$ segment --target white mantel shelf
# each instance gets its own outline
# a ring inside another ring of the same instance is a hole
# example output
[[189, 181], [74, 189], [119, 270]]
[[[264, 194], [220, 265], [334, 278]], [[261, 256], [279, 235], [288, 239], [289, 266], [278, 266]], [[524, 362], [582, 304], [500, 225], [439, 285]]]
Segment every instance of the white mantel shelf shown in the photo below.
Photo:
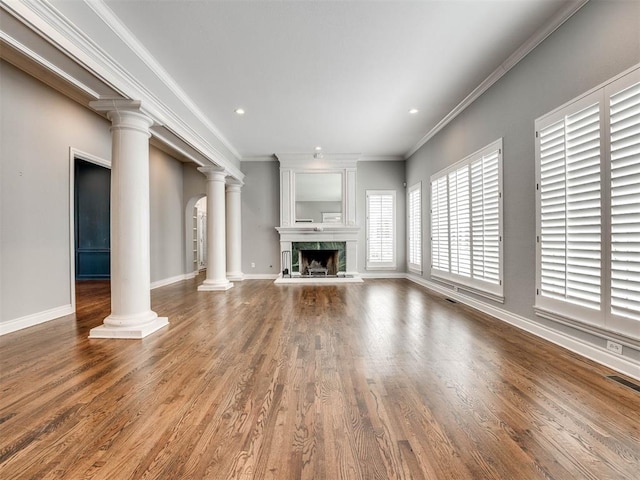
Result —
[[360, 226], [329, 225], [327, 224], [307, 224], [288, 227], [276, 227], [276, 230], [279, 232], [281, 241], [288, 242], [322, 241], [322, 242], [341, 241], [356, 241], [360, 230]]

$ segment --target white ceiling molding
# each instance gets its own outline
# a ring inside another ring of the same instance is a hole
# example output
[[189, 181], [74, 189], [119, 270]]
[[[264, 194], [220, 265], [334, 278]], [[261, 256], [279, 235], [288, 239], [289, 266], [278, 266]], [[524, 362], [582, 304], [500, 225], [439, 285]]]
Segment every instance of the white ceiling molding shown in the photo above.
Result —
[[116, 35], [120, 37], [127, 46], [156, 76], [161, 81], [179, 98], [181, 102], [191, 110], [196, 116], [222, 144], [232, 152], [238, 160], [242, 157], [237, 151], [217, 128], [198, 107], [164, 68], [159, 63], [153, 56], [140, 42], [135, 36], [120, 20], [102, 0], [91, 0], [86, 3], [96, 14]]
[[276, 161], [278, 160], [276, 156], [274, 155], [255, 155], [253, 156], [245, 156], [241, 158], [242, 163], [243, 162], [265, 162]]
[[[43, 69], [54, 74], [58, 77], [67, 82], [76, 90], [80, 91], [89, 98], [96, 100], [100, 98], [100, 94], [88, 86], [73, 77], [34, 51], [10, 36], [3, 31], [0, 31], [0, 40], [8, 46], [19, 52], [22, 56], [26, 57]], [[6, 53], [3, 52], [3, 59]], [[16, 59], [18, 64], [20, 62]]]
[[404, 161], [405, 157], [398, 155], [378, 155], [380, 156], [372, 155], [364, 155], [358, 160], [363, 161], [373, 162], [378, 161]]
[[[157, 125], [162, 125], [188, 146], [200, 152], [209, 161], [222, 167], [232, 176], [240, 180], [244, 180], [244, 175], [236, 165], [186, 123], [165, 104], [115, 62], [93, 41], [48, 3], [44, 1], [27, 0], [9, 3], [1, 0], [0, 6], [7, 12], [87, 71], [122, 97], [141, 101], [143, 111], [154, 119]], [[4, 40], [9, 44], [19, 42], [8, 35], [3, 30]], [[59, 75], [59, 69], [48, 70], [55, 75]], [[40, 65], [46, 66], [41, 60]]]
[[406, 153], [404, 158], [408, 159], [434, 136], [461, 113], [518, 63], [590, 0], [575, 0], [575, 2], [569, 4], [562, 9], [544, 26], [533, 35], [510, 56], [479, 85], [428, 132], [421, 138], [419, 142]]
[[355, 168], [361, 156], [360, 154], [325, 154], [321, 155], [309, 153], [310, 154], [303, 153], [299, 154], [275, 154], [282, 168], [291, 168], [307, 170], [328, 170], [348, 168]]

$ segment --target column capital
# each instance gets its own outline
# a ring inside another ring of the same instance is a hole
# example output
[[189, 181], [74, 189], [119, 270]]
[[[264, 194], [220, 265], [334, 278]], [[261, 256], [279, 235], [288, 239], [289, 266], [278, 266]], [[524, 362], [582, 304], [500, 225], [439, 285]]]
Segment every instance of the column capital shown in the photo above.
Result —
[[149, 128], [154, 124], [154, 120], [150, 117], [141, 111], [141, 101], [137, 100], [119, 99], [104, 99], [90, 102], [90, 107], [99, 112], [106, 112], [108, 118], [112, 123], [112, 128], [125, 128], [138, 130], [150, 136]]
[[211, 181], [215, 181], [225, 183], [226, 172], [225, 168], [217, 166], [204, 166], [202, 167], [198, 167], [197, 170], [206, 176], [207, 180]]
[[227, 177], [226, 182], [226, 191], [229, 192], [240, 192], [242, 187], [244, 186], [244, 183], [241, 181], [232, 177]]

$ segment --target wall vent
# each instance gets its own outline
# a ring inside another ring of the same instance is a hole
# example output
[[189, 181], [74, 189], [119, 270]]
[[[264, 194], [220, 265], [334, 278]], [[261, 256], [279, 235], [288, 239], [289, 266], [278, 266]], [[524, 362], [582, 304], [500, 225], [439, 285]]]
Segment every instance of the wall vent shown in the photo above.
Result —
[[640, 393], [640, 385], [639, 385], [621, 377], [614, 375], [610, 375], [605, 377], [625, 386], [639, 393]]

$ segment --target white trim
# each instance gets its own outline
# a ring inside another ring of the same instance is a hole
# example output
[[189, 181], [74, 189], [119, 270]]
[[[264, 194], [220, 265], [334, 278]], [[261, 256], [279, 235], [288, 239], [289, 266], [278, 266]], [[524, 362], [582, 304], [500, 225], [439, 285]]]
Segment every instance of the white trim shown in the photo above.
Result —
[[404, 161], [405, 157], [401, 155], [364, 155], [360, 157], [360, 161], [374, 162], [383, 161]]
[[74, 306], [68, 304], [37, 313], [31, 314], [5, 322], [0, 323], [0, 336], [53, 320], [65, 316], [73, 314], [75, 311]]
[[566, 21], [588, 2], [588, 0], [577, 0], [568, 4], [563, 8], [544, 26], [538, 30], [525, 42], [466, 97], [457, 105], [417, 142], [405, 155], [405, 160], [410, 157], [440, 131], [457, 117], [461, 113], [477, 99], [506, 74]]
[[[11, 37], [5, 31], [0, 31], [0, 39], [41, 67], [59, 77], [69, 83], [89, 97], [95, 100], [100, 99], [100, 94], [75, 78], [34, 51], [17, 40]], [[46, 79], [40, 79], [39, 79], [46, 83]]]
[[135, 36], [120, 20], [102, 0], [93, 0], [86, 3], [94, 12], [123, 42], [157, 77], [207, 128], [236, 158], [240, 158], [240, 154], [222, 134], [219, 130], [199, 108], [196, 104]]
[[[367, 271], [384, 270], [393, 270], [397, 269], [397, 230], [396, 226], [397, 218], [396, 212], [397, 208], [397, 194], [396, 190], [389, 189], [365, 190], [365, 268]], [[370, 223], [369, 219], [370, 213], [370, 195], [383, 196], [392, 196], [392, 222], [392, 244], [391, 248], [392, 254], [392, 260], [389, 262], [383, 262], [371, 261], [369, 249], [369, 231]]]
[[244, 280], [274, 280], [278, 278], [280, 276], [277, 274], [244, 274]]
[[72, 312], [75, 312], [76, 306], [75, 277], [76, 277], [75, 252], [75, 159], [77, 158], [97, 165], [106, 168], [111, 169], [111, 161], [80, 150], [70, 146], [69, 151], [69, 230], [70, 234], [69, 238], [70, 248], [69, 280], [70, 294], [70, 299]]
[[183, 274], [163, 279], [153, 282], [151, 282], [150, 287], [151, 290], [155, 289], [169, 285], [192, 278], [196, 275], [190, 276], [192, 274]]
[[284, 277], [278, 276], [274, 282], [276, 285], [287, 285], [291, 284], [302, 285], [327, 285], [353, 283], [363, 283], [363, 279], [359, 276], [321, 277], [320, 276], [311, 278], [307, 277], [303, 278], [298, 275], [295, 275], [291, 277]]
[[361, 278], [372, 279], [402, 279], [406, 278], [407, 274], [402, 272], [380, 272], [371, 271], [367, 272], [358, 274]]
[[[65, 17], [53, 6], [47, 2], [31, 0], [20, 2], [1, 3], [4, 10], [43, 38], [46, 42], [59, 50], [105, 85], [125, 98], [141, 100], [143, 112], [151, 117], [157, 125], [161, 125], [190, 147], [199, 152], [212, 163], [223, 166], [231, 176], [243, 180], [244, 176], [239, 167], [179, 116], [153, 93], [113, 59], [89, 37]], [[216, 135], [206, 123], [202, 125], [212, 133], [213, 137], [226, 147], [224, 140]], [[177, 99], [182, 101], [182, 97], [175, 93]], [[233, 156], [235, 150], [228, 149]]]
[[[411, 272], [416, 273], [421, 275], [424, 256], [423, 253], [423, 235], [424, 231], [422, 221], [424, 216], [422, 207], [424, 200], [422, 185], [422, 181], [419, 181], [407, 189], [406, 200], [406, 208], [407, 222], [406, 229], [407, 269]], [[417, 216], [419, 219], [419, 227], [418, 229], [420, 237], [419, 242], [420, 263], [418, 264], [410, 261], [411, 253], [411, 244], [412, 240], [411, 233], [412, 216], [411, 203], [411, 196], [414, 191], [419, 191], [419, 211]]]
[[529, 319], [464, 295], [414, 275], [407, 275], [407, 279], [419, 285], [469, 306], [518, 328], [566, 349], [640, 381], [640, 364], [631, 360], [627, 357], [619, 356], [609, 352], [604, 348], [600, 348], [582, 341], [537, 323]]

